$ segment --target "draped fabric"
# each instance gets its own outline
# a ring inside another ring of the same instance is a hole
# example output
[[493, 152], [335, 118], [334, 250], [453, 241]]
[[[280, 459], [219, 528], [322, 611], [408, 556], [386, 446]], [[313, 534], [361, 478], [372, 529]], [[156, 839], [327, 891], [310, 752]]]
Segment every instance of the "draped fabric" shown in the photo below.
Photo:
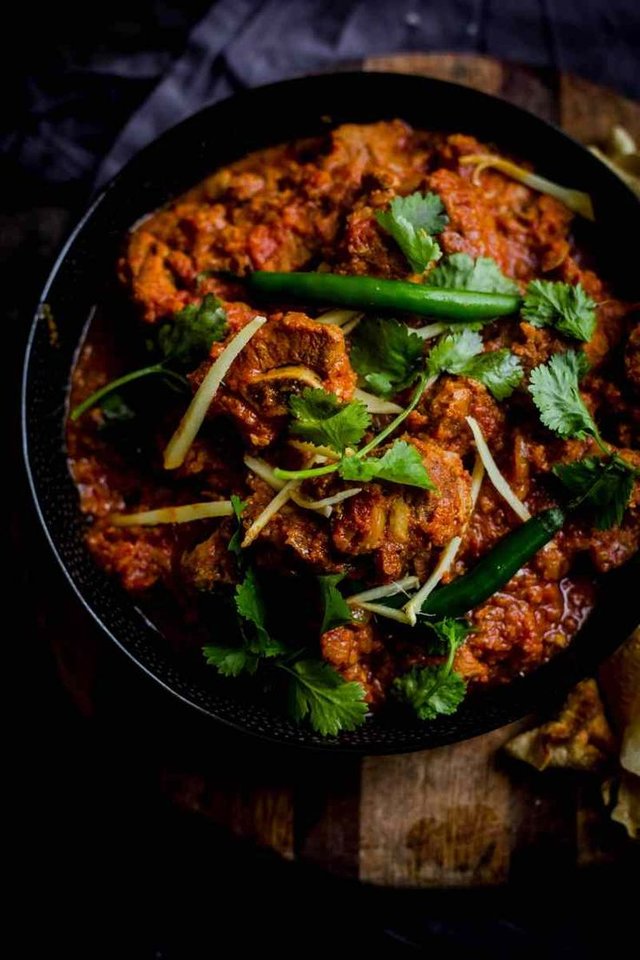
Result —
[[640, 21], [633, 0], [402, 0], [220, 0], [209, 7], [193, 0], [182, 4], [144, 3], [145, 15], [134, 21], [130, 8], [114, 3], [112, 20], [95, 28], [96, 37], [68, 49], [48, 51], [44, 64], [26, 77], [13, 130], [0, 136], [0, 148], [27, 171], [35, 172], [49, 183], [73, 184], [84, 189], [108, 179], [140, 148], [164, 130], [207, 104], [246, 87], [357, 62], [368, 55], [398, 52], [465, 51], [525, 62], [535, 66], [572, 71], [640, 98], [640, 73], [637, 69], [637, 52], [640, 48]]

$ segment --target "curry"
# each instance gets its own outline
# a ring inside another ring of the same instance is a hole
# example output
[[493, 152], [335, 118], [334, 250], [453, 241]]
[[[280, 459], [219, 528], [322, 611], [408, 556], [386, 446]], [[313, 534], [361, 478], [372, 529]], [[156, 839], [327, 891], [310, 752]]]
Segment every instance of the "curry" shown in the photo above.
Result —
[[[589, 197], [528, 186], [528, 173], [472, 137], [416, 131], [397, 121], [336, 127], [329, 135], [256, 152], [221, 170], [131, 229], [117, 270], [132, 313], [126, 320], [126, 336], [115, 341], [109, 312], [90, 327], [73, 374], [67, 437], [70, 466], [88, 522], [86, 542], [97, 563], [136, 596], [170, 596], [180, 611], [186, 637], [208, 631], [205, 659], [225, 676], [248, 675], [286, 693], [294, 716], [328, 735], [353, 727], [387, 702], [413, 709], [423, 720], [454, 711], [467, 691], [506, 682], [539, 666], [568, 645], [596, 602], [600, 576], [630, 559], [640, 544], [640, 330], [636, 305], [618, 299], [576, 229]], [[237, 626], [220, 638], [206, 603], [214, 597], [233, 611]]]

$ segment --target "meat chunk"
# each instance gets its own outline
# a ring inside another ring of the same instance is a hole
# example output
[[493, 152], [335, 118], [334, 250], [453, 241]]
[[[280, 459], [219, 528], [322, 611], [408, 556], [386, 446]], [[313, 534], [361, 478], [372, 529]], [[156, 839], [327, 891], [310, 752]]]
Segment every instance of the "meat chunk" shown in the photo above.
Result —
[[457, 453], [445, 450], [433, 441], [411, 438], [410, 442], [416, 447], [436, 488], [433, 492], [415, 488], [371, 483], [359, 494], [347, 500], [335, 511], [332, 523], [332, 538], [337, 551], [354, 556], [372, 554], [378, 580], [388, 582], [403, 576], [410, 565], [422, 579], [427, 568], [433, 547], [441, 547], [462, 531], [471, 510], [470, 477]]
[[492, 257], [506, 274], [517, 280], [528, 281], [537, 274], [558, 265], [569, 252], [567, 234], [572, 215], [563, 205], [550, 197], [541, 195], [499, 173], [484, 170], [477, 185], [473, 179], [473, 168], [463, 165], [458, 172], [444, 168], [437, 169], [428, 179], [429, 189], [441, 196], [450, 221], [438, 239], [446, 253], [463, 252], [475, 258], [481, 256]]
[[470, 415], [476, 419], [491, 449], [495, 452], [501, 445], [504, 429], [504, 414], [497, 403], [483, 385], [474, 380], [458, 377], [441, 377], [428, 398], [424, 417], [417, 421], [416, 425], [420, 433], [426, 433], [443, 448], [463, 456], [474, 448], [473, 437], [465, 418]]
[[140, 528], [117, 528], [107, 525], [97, 524], [87, 535], [88, 547], [106, 572], [118, 576], [126, 590], [138, 593], [147, 590], [160, 581], [166, 581], [171, 572], [174, 547], [174, 539], [171, 528], [167, 526]]
[[468, 520], [471, 509], [470, 487], [471, 479], [458, 454], [442, 447], [434, 441], [414, 438], [410, 441], [419, 450], [428, 473], [436, 488], [426, 493], [414, 521], [434, 545], [443, 546], [453, 537], [461, 533]]
[[346, 200], [365, 185], [369, 188], [392, 188], [401, 193], [408, 193], [416, 189], [424, 177], [424, 171], [430, 151], [425, 136], [414, 131], [403, 121], [396, 120], [365, 125], [344, 124], [333, 131], [331, 137], [331, 149], [321, 163], [321, 168], [331, 174], [333, 188]]
[[385, 691], [393, 676], [393, 661], [374, 625], [355, 623], [338, 627], [323, 634], [321, 640], [321, 649], [324, 659], [329, 663], [348, 681], [361, 683], [364, 688], [367, 702], [374, 705], [384, 699]]
[[[272, 443], [282, 428], [288, 411], [288, 398], [293, 393], [298, 393], [307, 387], [323, 388], [345, 401], [351, 398], [357, 380], [350, 364], [343, 335], [340, 329], [332, 325], [320, 324], [301, 313], [291, 312], [275, 316], [259, 330], [231, 367], [225, 379], [225, 386], [220, 390], [211, 407], [211, 413], [224, 413], [233, 418], [248, 444], [259, 447]], [[202, 367], [197, 378], [205, 376]]]
[[185, 552], [181, 558], [180, 565], [181, 574], [185, 582], [199, 592], [209, 592], [219, 584], [233, 584], [237, 579], [237, 572], [235, 558], [228, 548], [230, 538], [232, 534], [232, 525], [224, 521], [209, 537], [190, 550]]
[[[344, 568], [333, 556], [328, 529], [324, 520], [311, 511], [300, 509], [289, 502], [273, 517], [260, 533], [254, 542], [258, 561], [261, 566], [272, 568], [278, 571], [301, 571], [323, 573], [339, 572]], [[254, 476], [248, 481], [253, 490], [242, 517], [245, 530], [250, 526], [275, 495], [274, 491], [260, 478]]]

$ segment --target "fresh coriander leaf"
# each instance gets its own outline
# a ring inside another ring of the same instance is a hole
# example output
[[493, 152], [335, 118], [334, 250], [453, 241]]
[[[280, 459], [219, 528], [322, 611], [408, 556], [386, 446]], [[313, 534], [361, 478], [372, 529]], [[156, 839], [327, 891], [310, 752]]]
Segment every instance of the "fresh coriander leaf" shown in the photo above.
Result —
[[393, 319], [372, 317], [362, 321], [352, 334], [350, 357], [351, 363], [363, 382], [376, 394], [387, 397], [408, 387], [415, 379], [419, 372], [424, 354], [424, 341], [418, 336], [408, 330], [406, 326]]
[[242, 647], [230, 647], [215, 645], [207, 645], [202, 648], [207, 664], [215, 666], [221, 675], [234, 678], [244, 672], [252, 674], [257, 670], [258, 657]]
[[307, 388], [298, 396], [292, 395], [290, 399], [290, 409], [295, 419], [290, 426], [291, 432], [317, 445], [327, 445], [341, 454], [348, 447], [356, 444], [360, 441], [371, 421], [370, 415], [362, 402], [356, 401], [346, 404], [341, 404], [334, 395], [321, 389]]
[[574, 505], [591, 509], [594, 513], [595, 525], [598, 529], [607, 529], [621, 524], [624, 513], [629, 503], [636, 478], [640, 475], [634, 468], [620, 457], [615, 455], [611, 457], [592, 456], [569, 463], [554, 466], [553, 471], [572, 496]]
[[497, 400], [502, 400], [508, 398], [522, 381], [524, 374], [519, 360], [509, 349], [501, 349], [480, 354], [472, 358], [460, 372], [463, 375], [479, 381], [488, 389]]
[[464, 698], [466, 691], [465, 681], [458, 673], [449, 671], [447, 664], [442, 664], [413, 669], [393, 681], [393, 688], [396, 696], [413, 708], [420, 720], [430, 720], [442, 714], [449, 715], [454, 713]]
[[314, 730], [323, 735], [335, 736], [341, 730], [353, 730], [364, 722], [368, 709], [364, 698], [365, 692], [361, 684], [354, 682], [347, 682], [327, 663], [317, 660], [308, 659], [296, 662], [291, 668], [286, 668], [291, 678], [289, 697], [290, 713], [295, 720], [301, 721], [308, 717]]
[[243, 528], [241, 520], [242, 515], [248, 503], [237, 496], [232, 494], [230, 498], [236, 521], [236, 528], [232, 536], [229, 541], [228, 549], [235, 554], [238, 558], [242, 557], [241, 543], [243, 536]]
[[249, 567], [242, 582], [236, 586], [235, 595], [235, 602], [237, 611], [241, 618], [252, 625], [254, 637], [247, 641], [247, 649], [251, 653], [267, 657], [271, 657], [285, 652], [285, 648], [281, 642], [270, 636], [266, 626], [266, 609], [263, 596], [253, 569]]
[[596, 323], [596, 304], [587, 294], [581, 284], [571, 285], [566, 283], [541, 280], [534, 280], [528, 285], [521, 315], [534, 326], [554, 326], [560, 333], [585, 341], [590, 340], [594, 332]]
[[157, 344], [165, 360], [185, 368], [192, 366], [207, 355], [213, 342], [223, 339], [227, 331], [226, 313], [218, 299], [213, 294], [206, 294], [200, 304], [189, 304], [174, 314], [171, 320], [161, 325], [157, 335]]
[[121, 394], [116, 392], [106, 395], [100, 406], [101, 411], [106, 422], [110, 423], [115, 422], [126, 422], [135, 419], [136, 415], [134, 410], [128, 405]]
[[461, 374], [471, 359], [482, 352], [482, 340], [478, 333], [466, 329], [458, 333], [449, 334], [440, 338], [427, 357], [427, 365], [429, 376], [436, 376], [441, 373], [446, 372], [453, 374]]
[[435, 632], [439, 642], [439, 648], [436, 652], [441, 652], [447, 654], [453, 649], [454, 652], [463, 644], [473, 629], [466, 620], [459, 620], [451, 618], [445, 618], [443, 620], [429, 624], [430, 628]]
[[343, 624], [351, 622], [352, 618], [351, 611], [343, 596], [337, 588], [338, 583], [344, 578], [344, 573], [318, 576], [323, 604], [323, 618], [320, 630], [321, 634]]
[[515, 294], [519, 293], [518, 285], [502, 273], [499, 266], [491, 257], [480, 257], [475, 260], [465, 253], [455, 253], [448, 256], [431, 271], [426, 279], [426, 285], [457, 290], [467, 290], [480, 292]]
[[187, 379], [174, 368], [181, 367], [187, 369], [193, 366], [208, 354], [212, 343], [223, 338], [227, 329], [226, 314], [217, 298], [208, 293], [199, 305], [189, 304], [160, 326], [155, 339], [147, 342], [148, 348], [162, 355], [162, 359], [157, 362], [130, 372], [99, 388], [71, 411], [70, 417], [73, 422], [98, 403], [104, 408], [108, 397], [132, 383], [148, 376], [161, 376], [167, 385], [180, 390], [189, 387]]
[[422, 489], [433, 490], [435, 489], [417, 449], [405, 441], [397, 440], [381, 458], [371, 458], [345, 457], [340, 463], [339, 472], [343, 479], [367, 482], [375, 479], [418, 487]]
[[428, 355], [427, 366], [430, 376], [435, 376], [443, 372], [473, 378], [484, 384], [499, 401], [508, 397], [522, 380], [523, 372], [519, 361], [509, 350], [505, 349], [483, 353], [482, 339], [478, 333], [467, 328], [457, 332], [451, 333], [441, 338]]
[[529, 391], [540, 413], [540, 419], [544, 425], [564, 438], [574, 437], [583, 438], [588, 435], [598, 438], [599, 434], [595, 423], [580, 394], [578, 383], [580, 377], [585, 371], [585, 362], [581, 355], [570, 349], [565, 353], [555, 353], [548, 362], [533, 369], [530, 375]]
[[397, 197], [392, 200], [388, 210], [376, 212], [376, 218], [381, 227], [395, 239], [413, 269], [417, 273], [423, 272], [431, 262], [440, 258], [442, 251], [432, 235], [443, 230], [448, 221], [442, 202], [436, 194], [430, 193], [423, 195], [417, 192], [407, 197]]

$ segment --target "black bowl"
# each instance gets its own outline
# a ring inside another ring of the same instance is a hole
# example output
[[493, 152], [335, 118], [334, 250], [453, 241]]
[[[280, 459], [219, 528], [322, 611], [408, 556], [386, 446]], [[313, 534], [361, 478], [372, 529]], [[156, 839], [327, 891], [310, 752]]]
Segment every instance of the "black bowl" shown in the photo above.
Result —
[[[127, 593], [97, 568], [83, 543], [85, 525], [66, 463], [63, 432], [70, 372], [78, 342], [92, 307], [113, 283], [115, 262], [124, 234], [137, 219], [199, 181], [210, 172], [254, 149], [321, 132], [330, 124], [402, 118], [418, 128], [469, 132], [533, 161], [542, 174], [590, 193], [594, 199], [604, 268], [619, 284], [637, 283], [637, 266], [631, 262], [635, 245], [623, 239], [640, 235], [640, 204], [622, 182], [584, 148], [553, 127], [511, 104], [461, 86], [413, 76], [351, 73], [313, 77], [276, 84], [247, 92], [205, 109], [174, 128], [140, 153], [96, 198], [64, 247], [45, 287], [30, 336], [24, 372], [23, 419], [25, 457], [37, 509], [52, 548], [80, 600], [114, 642], [159, 683], [206, 714], [231, 726], [282, 743], [367, 754], [410, 751], [473, 737], [555, 702], [570, 685], [588, 673], [629, 634], [640, 618], [639, 564], [635, 561], [607, 576], [598, 606], [569, 648], [548, 664], [505, 687], [469, 697], [457, 714], [426, 723], [397, 716], [374, 718], [358, 730], [328, 740], [292, 722], [233, 681], [219, 679], [211, 668], [190, 666], [173, 651]], [[58, 336], [52, 337], [48, 315], [54, 319]]]

